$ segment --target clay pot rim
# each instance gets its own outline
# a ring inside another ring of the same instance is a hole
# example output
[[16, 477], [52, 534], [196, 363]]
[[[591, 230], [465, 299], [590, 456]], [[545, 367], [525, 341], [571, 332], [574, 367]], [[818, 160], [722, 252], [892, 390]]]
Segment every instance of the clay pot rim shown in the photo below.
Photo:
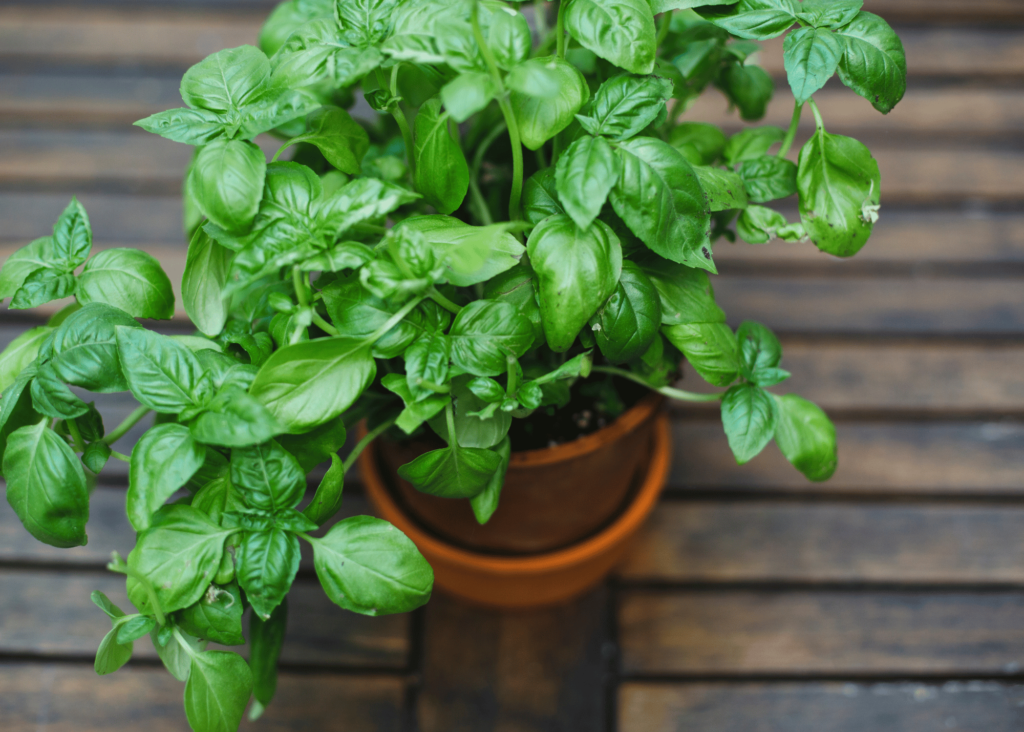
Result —
[[[653, 451], [647, 475], [628, 506], [605, 528], [589, 538], [565, 548], [550, 552], [530, 556], [506, 557], [478, 553], [455, 547], [435, 537], [419, 527], [394, 499], [384, 483], [376, 460], [377, 452], [375, 444], [371, 444], [360, 457], [360, 467], [366, 489], [380, 509], [382, 514], [424, 551], [457, 566], [503, 576], [526, 576], [567, 569], [587, 562], [592, 557], [611, 550], [635, 532], [647, 517], [657, 501], [668, 476], [671, 459], [671, 440], [668, 416], [663, 413], [655, 417]], [[655, 400], [652, 409], [657, 407], [660, 400]]]
[[652, 391], [607, 426], [575, 440], [552, 447], [513, 452], [510, 458], [510, 465], [523, 466], [537, 466], [560, 462], [589, 454], [605, 447], [648, 420], [664, 401], [664, 397], [660, 394]]

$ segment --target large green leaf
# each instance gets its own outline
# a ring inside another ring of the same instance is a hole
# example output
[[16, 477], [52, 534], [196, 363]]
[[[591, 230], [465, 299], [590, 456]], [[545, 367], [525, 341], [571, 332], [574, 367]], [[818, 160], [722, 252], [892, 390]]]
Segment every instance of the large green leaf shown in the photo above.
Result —
[[190, 669], [184, 692], [184, 705], [187, 719], [192, 729], [204, 732], [236, 732], [253, 689], [253, 677], [248, 665], [242, 657], [233, 653], [218, 650], [192, 653]]
[[189, 69], [183, 77], [180, 90], [182, 98], [192, 109], [204, 109], [216, 112], [227, 112], [247, 105], [257, 100], [270, 82], [271, 66], [265, 54], [253, 46], [244, 45], [237, 48], [226, 49], [213, 54]]
[[583, 46], [603, 58], [620, 67], [637, 74], [649, 74], [653, 70], [657, 48], [655, 23], [652, 10], [648, 0], [572, 0], [564, 11], [566, 30]]
[[202, 213], [219, 226], [230, 232], [243, 232], [249, 227], [257, 213], [262, 195], [267, 165], [262, 149], [250, 142], [235, 140], [217, 140], [199, 149], [189, 172], [189, 185], [193, 196]]
[[596, 342], [605, 358], [612, 363], [625, 362], [642, 355], [657, 336], [661, 326], [662, 314], [659, 293], [652, 282], [635, 262], [623, 261], [621, 276], [614, 292], [591, 320], [591, 325]]
[[[537, 65], [546, 70], [557, 82], [560, 92], [555, 96], [534, 96], [515, 91], [511, 92], [510, 101], [523, 143], [529, 150], [537, 150], [546, 142], [564, 129], [574, 120], [574, 116], [589, 98], [590, 92], [583, 75], [572, 64], [553, 56], [525, 60], [522, 65]], [[632, 0], [639, 3], [643, 0]]]
[[127, 515], [136, 531], [143, 531], [151, 526], [151, 516], [200, 469], [206, 459], [206, 449], [193, 440], [188, 428], [183, 425], [171, 423], [155, 426], [145, 433], [133, 448], [129, 473], [129, 486], [127, 494]]
[[350, 176], [360, 174], [362, 160], [369, 147], [369, 136], [365, 129], [344, 109], [332, 106], [326, 106], [309, 114], [306, 121], [306, 132], [295, 140], [315, 145], [331, 165]]
[[433, 207], [443, 214], [450, 214], [461, 206], [469, 188], [469, 167], [458, 140], [458, 128], [449, 121], [449, 114], [441, 112], [441, 99], [435, 96], [421, 106], [415, 121], [415, 134], [414, 157], [416, 162], [415, 173], [415, 187]]
[[177, 624], [188, 634], [225, 645], [243, 645], [245, 641], [242, 628], [242, 616], [245, 610], [237, 583], [232, 583], [222, 587], [215, 586], [196, 603], [180, 611], [176, 617]]
[[409, 463], [400, 467], [398, 472], [400, 476], [411, 483], [421, 492], [445, 498], [472, 498], [484, 490], [502, 462], [501, 456], [492, 450], [466, 447], [449, 447], [425, 453]]
[[838, 68], [840, 79], [858, 94], [869, 100], [875, 108], [887, 114], [902, 98], [905, 92], [907, 71], [905, 54], [902, 43], [894, 31], [882, 18], [862, 10], [852, 22], [840, 29], [838, 34], [845, 44], [845, 50]]
[[239, 547], [236, 572], [238, 580], [254, 610], [265, 621], [273, 611], [285, 598], [299, 569], [300, 549], [298, 538], [291, 533], [277, 528], [266, 531], [246, 533]]
[[559, 159], [556, 168], [556, 183], [560, 200], [566, 212], [578, 226], [585, 229], [596, 219], [621, 174], [622, 162], [610, 145], [603, 137], [583, 136], [571, 145]]
[[233, 449], [231, 455], [231, 477], [233, 486], [242, 494], [247, 505], [254, 508], [275, 512], [295, 507], [301, 500], [305, 490], [305, 475], [295, 457], [273, 440], [263, 445]]
[[700, 12], [703, 17], [737, 37], [755, 40], [766, 40], [780, 35], [796, 23], [799, 4], [792, 0], [741, 0], [727, 9], [715, 8], [707, 12]]
[[452, 325], [449, 334], [452, 361], [465, 371], [480, 376], [495, 376], [506, 372], [508, 357], [517, 358], [527, 351], [533, 340], [533, 329], [529, 320], [508, 303], [480, 300], [471, 303], [461, 310]]
[[738, 464], [744, 464], [761, 452], [775, 434], [778, 417], [778, 411], [774, 397], [757, 386], [750, 384], [742, 384], [729, 388], [722, 400], [721, 411], [723, 424], [729, 444]]
[[65, 271], [70, 272], [86, 261], [91, 250], [92, 242], [92, 231], [90, 221], [85, 209], [74, 196], [54, 226], [53, 245], [53, 256]]
[[606, 136], [614, 140], [629, 139], [666, 114], [666, 103], [673, 95], [673, 86], [669, 80], [655, 76], [639, 76], [620, 74], [604, 82], [577, 118], [584, 129], [591, 134]]
[[227, 320], [228, 304], [223, 297], [223, 290], [227, 280], [228, 270], [233, 253], [214, 240], [200, 227], [196, 231], [189, 245], [182, 282], [182, 297], [185, 310], [191, 320], [202, 333], [212, 337], [220, 334]]
[[205, 444], [227, 447], [244, 447], [265, 442], [281, 432], [281, 426], [266, 407], [240, 387], [230, 385], [220, 391], [207, 407], [188, 427], [195, 439]]
[[802, 104], [816, 92], [821, 89], [836, 71], [844, 50], [844, 44], [836, 34], [826, 29], [816, 28], [801, 28], [789, 34], [784, 41], [784, 63], [790, 86], [798, 103]]
[[737, 378], [740, 367], [738, 342], [732, 330], [727, 324], [720, 322], [699, 322], [665, 326], [662, 332], [669, 341], [684, 354], [691, 365], [705, 381], [715, 386], [723, 387], [729, 385]]
[[87, 262], [79, 278], [77, 296], [80, 303], [84, 305], [93, 302], [107, 303], [137, 318], [170, 319], [174, 313], [174, 296], [169, 279], [154, 256], [140, 250], [125, 248], [115, 248], [99, 252]]
[[787, 459], [811, 481], [824, 481], [832, 476], [837, 466], [836, 432], [834, 426], [827, 416], [818, 406], [796, 395], [787, 395], [774, 398], [779, 414], [775, 435], [776, 442]]
[[103, 393], [125, 391], [128, 387], [118, 356], [116, 327], [139, 328], [139, 324], [127, 313], [109, 305], [101, 303], [91, 303], [69, 315], [54, 333], [49, 345], [40, 355], [50, 360], [59, 378], [65, 382], [95, 392]]
[[34, 362], [40, 347], [54, 329], [46, 326], [37, 326], [26, 331], [10, 342], [0, 355], [0, 393], [7, 391], [24, 369]]
[[44, 237], [35, 240], [29, 244], [17, 250], [6, 259], [0, 272], [0, 299], [14, 296], [31, 274], [37, 270], [55, 266], [55, 261], [52, 237]]
[[204, 378], [204, 370], [196, 357], [189, 349], [170, 338], [144, 329], [118, 326], [116, 332], [119, 357], [130, 389], [139, 402], [157, 412], [169, 414], [178, 414], [187, 407], [204, 405], [212, 396], [212, 380]]
[[445, 276], [451, 284], [461, 287], [469, 286], [484, 282], [516, 265], [525, 252], [523, 245], [510, 233], [507, 226], [501, 224], [483, 227], [471, 226], [452, 216], [436, 215], [408, 217], [396, 226], [396, 230], [409, 229], [419, 232], [445, 263]]

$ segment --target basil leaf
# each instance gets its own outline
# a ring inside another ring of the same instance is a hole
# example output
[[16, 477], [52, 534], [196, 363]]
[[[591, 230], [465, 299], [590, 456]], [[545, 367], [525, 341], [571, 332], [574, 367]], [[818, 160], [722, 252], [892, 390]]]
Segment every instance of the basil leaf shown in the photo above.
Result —
[[345, 31], [345, 36], [353, 43], [359, 45], [371, 45], [381, 42], [386, 34], [391, 16], [400, 4], [400, 0], [348, 0], [335, 3], [335, 13], [339, 23]]
[[201, 406], [207, 402], [212, 395], [211, 379], [206, 378], [199, 362], [192, 352], [172, 339], [144, 329], [116, 326], [116, 335], [119, 357], [131, 392], [140, 403], [160, 413], [178, 414], [187, 407]]
[[888, 113], [902, 98], [905, 92], [907, 71], [905, 53], [901, 40], [886, 22], [876, 15], [862, 11], [847, 25], [839, 30], [838, 35], [845, 43], [845, 50], [838, 68], [840, 78], [844, 84], [871, 102], [873, 106], [884, 114]]
[[254, 701], [249, 716], [251, 720], [260, 716], [265, 705], [269, 704], [275, 694], [277, 682], [277, 665], [282, 648], [287, 626], [287, 597], [273, 611], [269, 619], [263, 620], [255, 613], [251, 614], [249, 623], [250, 633], [250, 662], [254, 679], [253, 692]]
[[459, 123], [465, 122], [474, 114], [484, 109], [497, 94], [497, 90], [494, 80], [488, 72], [480, 71], [470, 71], [461, 74], [441, 88], [440, 93], [441, 100], [452, 119]]
[[705, 381], [715, 386], [724, 387], [732, 383], [737, 377], [740, 367], [737, 340], [732, 330], [723, 322], [701, 322], [666, 326], [662, 331], [666, 338], [685, 355], [691, 365]]
[[502, 3], [485, 4], [481, 3], [481, 10], [490, 9], [489, 17], [485, 17], [487, 45], [492, 52], [499, 67], [503, 69], [510, 69], [529, 56], [532, 44], [531, 30], [526, 18], [520, 13], [512, 10]]
[[724, 323], [726, 319], [725, 314], [715, 303], [713, 290], [707, 273], [679, 264], [670, 262], [651, 254], [647, 254], [637, 260], [637, 264], [652, 282], [659, 293], [661, 304], [662, 323], [668, 325], [699, 323]]
[[470, 500], [470, 504], [477, 522], [482, 525], [488, 522], [498, 507], [500, 496], [511, 455], [511, 442], [507, 436], [494, 451], [501, 459], [499, 466], [484, 489]]
[[51, 268], [54, 263], [53, 237], [42, 237], [17, 250], [6, 259], [0, 272], [0, 299], [14, 296], [23, 285], [28, 277], [38, 270]]
[[618, 238], [608, 225], [598, 219], [587, 229], [580, 229], [565, 215], [546, 218], [531, 232], [527, 245], [532, 266], [537, 275], [540, 306], [545, 335], [549, 346], [556, 352], [564, 352], [571, 346], [579, 332], [601, 305], [615, 290], [622, 268], [622, 250]]
[[784, 62], [789, 84], [793, 92], [797, 103], [802, 104], [825, 85], [836, 71], [840, 60], [844, 52], [844, 44], [837, 35], [827, 29], [815, 28], [800, 28], [789, 34], [784, 41]]
[[196, 440], [205, 444], [227, 447], [244, 447], [266, 442], [281, 432], [281, 427], [273, 416], [262, 404], [239, 387], [229, 386], [220, 392], [207, 407], [189, 426], [191, 433]]
[[723, 424], [729, 444], [738, 464], [744, 464], [761, 452], [775, 434], [778, 417], [778, 411], [774, 397], [757, 386], [750, 384], [741, 384], [730, 388], [722, 399], [721, 412]]
[[305, 476], [297, 460], [274, 440], [263, 445], [233, 449], [231, 455], [231, 480], [234, 487], [240, 492], [249, 507], [275, 512], [295, 507], [301, 500], [305, 491]]
[[388, 374], [383, 377], [381, 382], [384, 388], [399, 396], [403, 401], [405, 408], [399, 415], [395, 424], [407, 434], [412, 434], [419, 426], [442, 410], [450, 401], [450, 397], [445, 394], [438, 394], [429, 396], [421, 401], [417, 401], [410, 390], [407, 378], [400, 374]]
[[[479, 413], [487, 411], [488, 403], [476, 394], [470, 387], [472, 379], [464, 375], [453, 380], [451, 395], [453, 402], [454, 434], [457, 448], [490, 448], [500, 443], [505, 437], [510, 429], [512, 418], [509, 412], [492, 410], [493, 413], [485, 417]], [[441, 438], [450, 443], [446, 415], [439, 415], [430, 420], [430, 426]]]
[[478, 300], [464, 307], [456, 317], [449, 332], [451, 357], [453, 362], [465, 371], [478, 376], [495, 376], [506, 372], [508, 357], [517, 358], [528, 350], [533, 340], [533, 330], [529, 320], [519, 313], [514, 306], [504, 302], [482, 301]]
[[518, 64], [511, 69], [505, 80], [505, 85], [509, 90], [521, 93], [526, 96], [550, 99], [558, 96], [560, 92], [560, 78], [555, 65], [549, 64], [538, 64], [526, 62]]
[[166, 626], [153, 631], [150, 637], [160, 659], [164, 666], [173, 677], [182, 682], [187, 681], [191, 668], [191, 659], [186, 647], [190, 650], [197, 653], [202, 650], [202, 645], [199, 640], [182, 632], [181, 634], [184, 639], [184, 645], [181, 641], [176, 642], [170, 628]]
[[622, 162], [605, 138], [584, 136], [572, 144], [559, 159], [556, 168], [556, 181], [559, 197], [567, 213], [580, 228], [586, 229], [599, 214], [621, 173]]
[[829, 27], [836, 28], [847, 24], [857, 16], [863, 4], [863, 0], [803, 0], [797, 15], [800, 20], [814, 27]]
[[182, 282], [182, 296], [184, 308], [190, 319], [202, 333], [212, 337], [220, 334], [224, 327], [228, 314], [228, 304], [222, 297], [233, 252], [213, 240], [201, 227], [196, 230], [189, 244]]
[[102, 303], [90, 303], [68, 316], [54, 333], [45, 357], [50, 359], [57, 376], [64, 382], [98, 393], [105, 393], [126, 391], [128, 387], [121, 365], [117, 347], [116, 327], [135, 328], [141, 327], [130, 315], [112, 306]]
[[43, 363], [38, 369], [36, 376], [31, 385], [32, 402], [35, 409], [42, 414], [55, 419], [71, 419], [82, 416], [88, 412], [88, 406], [63, 383], [51, 363]]
[[245, 641], [242, 628], [242, 618], [244, 607], [237, 583], [233, 582], [222, 587], [213, 585], [199, 601], [179, 612], [176, 617], [177, 624], [186, 632], [193, 636], [225, 645], [243, 645]]
[[762, 156], [762, 157], [744, 161], [739, 167], [738, 172], [750, 201], [756, 203], [763, 203], [787, 197], [797, 192], [797, 167], [791, 161], [773, 156]]
[[468, 191], [469, 183], [469, 168], [458, 139], [458, 131], [449, 123], [448, 114], [441, 112], [441, 99], [435, 96], [421, 106], [415, 121], [415, 136], [414, 157], [416, 161], [414, 182], [417, 190], [422, 193], [426, 201], [436, 208], [440, 213], [449, 214], [460, 207]]
[[744, 321], [737, 331], [737, 338], [740, 346], [742, 375], [749, 381], [761, 387], [768, 387], [784, 381], [791, 374], [778, 368], [782, 354], [781, 344], [772, 332], [761, 324], [751, 321]]
[[730, 137], [725, 146], [723, 154], [726, 164], [735, 165], [743, 161], [758, 159], [766, 155], [772, 145], [783, 140], [786, 132], [775, 126], [763, 126], [744, 130]]
[[228, 130], [228, 126], [219, 112], [213, 112], [203, 109], [180, 108], [163, 111], [138, 121], [133, 124], [149, 132], [179, 143], [198, 146], [206, 145], [216, 139], [224, 136]]
[[[513, 91], [510, 96], [510, 103], [520, 131], [522, 144], [531, 150], [537, 150], [546, 142], [567, 127], [574, 120], [574, 116], [588, 99], [590, 92], [583, 76], [572, 64], [553, 56], [529, 59], [522, 64], [540, 66], [558, 78], [559, 94], [553, 97], [537, 97]], [[642, 0], [630, 0], [637, 3]]]
[[535, 283], [536, 275], [528, 264], [520, 263], [514, 267], [488, 280], [485, 285], [483, 295], [484, 299], [510, 303], [523, 315], [527, 317], [533, 326], [535, 342], [543, 339], [543, 325]]
[[787, 225], [787, 221], [783, 215], [771, 209], [760, 206], [750, 206], [739, 215], [736, 227], [737, 235], [746, 242], [753, 244], [763, 244], [778, 236], [781, 228]]
[[674, 90], [670, 81], [656, 76], [636, 76], [621, 74], [604, 81], [589, 104], [576, 116], [583, 128], [592, 135], [603, 135], [619, 141], [632, 138], [665, 114], [665, 104], [672, 96]]
[[53, 256], [66, 273], [70, 273], [87, 259], [91, 250], [92, 242], [92, 230], [88, 216], [83, 206], [74, 197], [59, 218], [54, 226], [53, 235]]
[[304, 474], [308, 474], [313, 468], [331, 458], [346, 444], [347, 431], [344, 420], [339, 416], [306, 433], [294, 435], [281, 435], [277, 437], [278, 443], [287, 450], [297, 459]]
[[724, 11], [714, 10], [700, 13], [705, 19], [726, 30], [733, 35], [741, 38], [755, 40], [766, 40], [780, 35], [797, 22], [798, 5], [792, 0], [742, 0]]
[[425, 453], [409, 463], [400, 467], [398, 471], [399, 476], [408, 481], [420, 492], [446, 498], [471, 498], [484, 490], [503, 460], [498, 453], [487, 449], [451, 446]]
[[254, 102], [264, 93], [270, 82], [271, 67], [269, 61], [263, 52], [252, 46], [244, 45], [237, 48], [226, 49], [213, 54], [191, 67], [183, 77], [180, 90], [182, 98], [189, 107], [217, 112], [229, 112]]
[[704, 200], [704, 193], [691, 166], [679, 152], [665, 142], [651, 138], [642, 137], [620, 143], [619, 153], [623, 161], [623, 169], [619, 181], [610, 194], [610, 200], [615, 211], [635, 234], [651, 249], [667, 259], [715, 271], [708, 236], [710, 218]]
[[305, 432], [339, 415], [351, 406], [373, 380], [376, 373], [376, 365], [371, 353], [371, 347], [363, 338], [335, 337], [297, 344], [278, 350], [264, 363], [250, 389], [250, 393], [265, 405], [287, 432], [294, 434]]
[[108, 444], [101, 442], [93, 442], [87, 445], [82, 455], [82, 460], [86, 467], [94, 473], [99, 474], [108, 461], [112, 451]]
[[94, 670], [99, 675], [106, 675], [117, 671], [129, 661], [133, 652], [133, 646], [132, 642], [122, 643], [118, 642], [117, 637], [119, 628], [115, 626], [103, 638], [97, 651], [94, 664]]
[[410, 391], [416, 401], [420, 401], [433, 395], [436, 391], [423, 385], [424, 381], [437, 385], [443, 385], [447, 381], [450, 359], [448, 338], [442, 333], [426, 333], [410, 346], [404, 354], [407, 378]]
[[253, 677], [248, 665], [242, 657], [234, 653], [219, 651], [205, 651], [192, 654], [190, 669], [184, 692], [184, 705], [187, 719], [192, 729], [210, 732], [232, 732], [238, 728], [253, 687]]
[[796, 395], [787, 395], [774, 398], [779, 415], [775, 435], [776, 442], [787, 459], [811, 481], [825, 481], [834, 474], [837, 465], [836, 434], [834, 425], [818, 406]]
[[877, 216], [880, 188], [880, 175], [877, 163], [866, 146], [852, 138], [827, 133], [823, 128], [819, 128], [801, 150], [797, 175], [801, 220], [810, 239], [821, 250], [840, 257], [855, 255], [869, 239]]
[[129, 644], [152, 632], [156, 626], [156, 621], [152, 618], [144, 616], [136, 616], [119, 625], [117, 629], [116, 639], [118, 643]]
[[426, 241], [445, 262], [445, 276], [452, 285], [464, 287], [484, 282], [516, 265], [526, 250], [510, 232], [508, 223], [481, 227], [468, 225], [453, 216], [429, 215], [407, 218], [395, 227], [396, 231], [411, 230], [421, 233]]
[[615, 65], [637, 74], [648, 74], [652, 72], [657, 48], [655, 23], [652, 10], [648, 0], [573, 0], [564, 11], [565, 28], [581, 45]]
[[302, 141], [316, 146], [331, 165], [341, 171], [350, 175], [360, 174], [362, 160], [369, 147], [369, 136], [365, 129], [351, 117], [346, 110], [332, 106], [326, 106], [309, 114], [306, 120], [306, 133], [291, 142]]
[[38, 540], [49, 545], [64, 548], [84, 545], [88, 542], [85, 529], [89, 514], [88, 489], [84, 472], [77, 457], [65, 441], [49, 428], [46, 419], [35, 424], [17, 428], [7, 437], [3, 461], [3, 473], [7, 480], [7, 500], [26, 529]]
[[693, 169], [697, 176], [704, 194], [707, 207], [712, 212], [745, 208], [748, 203], [746, 192], [741, 178], [736, 174], [723, 169], [705, 166], [694, 166]]
[[6, 392], [8, 388], [14, 384], [19, 374], [36, 360], [36, 356], [42, 344], [55, 329], [44, 326], [38, 326], [23, 333], [10, 342], [0, 355], [0, 393]]
[[299, 569], [300, 549], [298, 538], [283, 530], [275, 528], [267, 531], [246, 532], [240, 545], [236, 571], [239, 582], [257, 615], [266, 620], [287, 594]]
[[[195, 508], [184, 505], [169, 505], [160, 510], [149, 528], [139, 534], [137, 544], [128, 557], [128, 565], [135, 572], [148, 580], [163, 612], [170, 613], [192, 605], [200, 599], [210, 584], [220, 563], [225, 540], [234, 530], [223, 529]], [[143, 584], [130, 576], [127, 585], [129, 599], [142, 613], [149, 614], [153, 612], [150, 596]]]
[[236, 140], [216, 140], [199, 149], [190, 169], [188, 183], [197, 204], [204, 215], [216, 224], [230, 232], [241, 232], [249, 227], [257, 213], [262, 195], [267, 166], [264, 154], [254, 143]]
[[85, 305], [91, 302], [107, 303], [137, 318], [170, 319], [174, 313], [174, 296], [169, 279], [154, 256], [140, 250], [124, 248], [115, 248], [100, 252], [87, 262], [79, 279], [77, 296], [80, 303]]
[[716, 162], [723, 154], [726, 144], [726, 140], [723, 131], [711, 124], [695, 122], [684, 122], [677, 125], [670, 134], [669, 143], [681, 152], [688, 161], [695, 165], [710, 165]]
[[[339, 280], [322, 289], [323, 298], [332, 322], [342, 336], [364, 339], [377, 332], [399, 308], [391, 308], [385, 301], [377, 297], [364, 288], [357, 279]], [[419, 313], [415, 310], [376, 341], [373, 347], [373, 355], [379, 358], [392, 358], [401, 354], [423, 331], [417, 320]]]
[[23, 283], [14, 295], [10, 304], [10, 309], [30, 309], [46, 303], [68, 297], [75, 293], [76, 285], [76, 278], [70, 274], [62, 274], [60, 270], [44, 268], [34, 271], [26, 277]]
[[[231, 482], [230, 475], [225, 472], [209, 480], [194, 496], [191, 505], [192, 507], [208, 516], [211, 520], [220, 525], [225, 513], [242, 509], [244, 505], [240, 494], [234, 488]], [[219, 454], [208, 450], [208, 454]]]
[[343, 461], [335, 454], [331, 454], [331, 467], [326, 472], [319, 485], [312, 500], [302, 513], [318, 526], [322, 526], [325, 522], [335, 515], [341, 507], [345, 473]]
[[162, 424], [152, 428], [139, 439], [132, 451], [129, 473], [129, 486], [127, 494], [127, 516], [137, 532], [150, 528], [152, 515], [199, 470], [206, 458], [206, 449], [192, 438], [188, 428], [179, 424]]
[[116, 620], [119, 618], [125, 617], [125, 613], [118, 607], [101, 591], [93, 591], [90, 595], [91, 601], [107, 615], [112, 620]]
[[375, 69], [383, 59], [381, 52], [374, 46], [352, 45], [341, 36], [337, 21], [333, 18], [319, 18], [301, 26], [275, 54], [273, 61], [273, 81], [275, 85], [288, 88], [313, 87], [329, 84], [334, 88], [348, 87]]
[[641, 356], [657, 336], [661, 325], [662, 315], [659, 293], [654, 285], [637, 264], [631, 261], [623, 261], [621, 276], [614, 292], [590, 321], [597, 344], [605, 358], [612, 363], [621, 363]]
[[763, 68], [753, 65], [730, 64], [723, 70], [716, 84], [738, 109], [741, 117], [744, 121], [756, 121], [763, 117], [773, 94], [774, 84], [771, 77]]
[[37, 368], [33, 365], [29, 365], [17, 378], [9, 388], [3, 390], [3, 395], [0, 399], [0, 467], [5, 453], [10, 435], [20, 428], [38, 423], [44, 417], [36, 411], [32, 402], [30, 385], [37, 375]]

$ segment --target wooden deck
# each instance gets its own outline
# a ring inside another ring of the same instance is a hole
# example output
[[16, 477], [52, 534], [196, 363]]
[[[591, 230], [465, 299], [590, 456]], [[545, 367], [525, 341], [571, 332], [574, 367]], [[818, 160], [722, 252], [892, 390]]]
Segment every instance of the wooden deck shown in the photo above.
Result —
[[[841, 467], [829, 484], [807, 484], [772, 447], [746, 467], [734, 465], [713, 409], [681, 408], [674, 412], [675, 462], [665, 497], [622, 569], [607, 584], [567, 607], [528, 613], [485, 612], [437, 594], [426, 608], [408, 616], [370, 619], [342, 612], [323, 597], [307, 561], [296, 583], [278, 696], [256, 729], [362, 732], [1018, 732], [1024, 728], [1024, 5], [1018, 0], [867, 0], [866, 7], [894, 21], [906, 44], [911, 80], [907, 98], [886, 118], [840, 85], [818, 95], [829, 130], [859, 137], [875, 151], [883, 176], [882, 216], [870, 245], [853, 261], [833, 261], [808, 245], [718, 246], [720, 302], [735, 322], [755, 316], [781, 333], [791, 388], [820, 403], [837, 419]], [[179, 103], [176, 90], [183, 69], [215, 49], [252, 42], [270, 3], [257, 0], [27, 0], [0, 8], [0, 257], [47, 231], [72, 193], [81, 195], [102, 246], [140, 246], [156, 254], [176, 281], [185, 260], [177, 192], [190, 149], [129, 127], [135, 119]], [[88, 601], [94, 588], [123, 600], [123, 581], [102, 569], [112, 550], [129, 551], [134, 537], [122, 513], [126, 476], [115, 468], [93, 494], [88, 546], [66, 552], [34, 543], [0, 501], [0, 731], [186, 730], [180, 688], [142, 641], [131, 664], [112, 677], [96, 677], [91, 660], [108, 622]], [[780, 82], [768, 121], [785, 125], [791, 109], [777, 43], [763, 60]], [[725, 121], [723, 100], [712, 95], [694, 108], [694, 118]], [[26, 327], [26, 315], [2, 315], [0, 343]], [[113, 395], [101, 405], [111, 423], [132, 405]], [[347, 488], [346, 512], [366, 511], [357, 485]]]

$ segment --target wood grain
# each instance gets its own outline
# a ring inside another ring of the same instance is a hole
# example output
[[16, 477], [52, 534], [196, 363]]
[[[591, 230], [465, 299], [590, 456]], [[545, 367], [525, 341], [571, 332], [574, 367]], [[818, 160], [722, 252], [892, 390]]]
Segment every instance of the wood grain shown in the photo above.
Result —
[[[90, 665], [68, 665], [37, 663], [8, 663], [0, 665], [0, 683], [5, 691], [0, 701], [0, 712], [5, 732], [90, 732], [145, 729], [149, 732], [179, 732], [188, 728], [182, 705], [183, 686], [161, 668], [125, 667], [114, 676], [98, 677]], [[289, 730], [314, 730], [328, 732], [397, 732], [401, 727], [404, 682], [400, 677], [370, 674], [357, 676], [281, 673], [275, 698], [258, 722], [251, 723], [244, 719], [240, 729], [279, 732]]]
[[[89, 599], [93, 590], [103, 591], [117, 605], [127, 612], [132, 611], [125, 594], [124, 578], [104, 572], [82, 572], [22, 570], [0, 570], [0, 582], [5, 589], [0, 595], [0, 655], [48, 655], [92, 657], [109, 627], [109, 620]], [[282, 653], [282, 661], [309, 666], [349, 666], [400, 669], [406, 666], [408, 649], [408, 615], [399, 615], [371, 618], [343, 611], [327, 599], [315, 578], [295, 580], [289, 596], [288, 636]], [[148, 638], [136, 642], [135, 653], [139, 658], [156, 658], [155, 652]]]
[[979, 681], [963, 682], [956, 681], [939, 684], [906, 682], [867, 684], [850, 683], [692, 684], [623, 684], [619, 694], [619, 731], [624, 732], [872, 732], [894, 730], [906, 732], [948, 730], [967, 732], [1015, 732], [1024, 726], [1024, 686]]
[[725, 503], [710, 501], [662, 501], [618, 571], [627, 580], [667, 582], [871, 582], [974, 584], [997, 582], [1024, 583], [1024, 506], [1005, 506], [832, 503], [798, 503], [757, 501]]
[[903, 674], [986, 675], [1018, 672], [1024, 653], [1024, 592], [961, 594], [951, 592], [731, 591], [666, 592], [643, 590], [623, 591], [619, 608], [620, 638], [623, 670], [628, 674], [681, 674], [695, 676], [706, 674]]

